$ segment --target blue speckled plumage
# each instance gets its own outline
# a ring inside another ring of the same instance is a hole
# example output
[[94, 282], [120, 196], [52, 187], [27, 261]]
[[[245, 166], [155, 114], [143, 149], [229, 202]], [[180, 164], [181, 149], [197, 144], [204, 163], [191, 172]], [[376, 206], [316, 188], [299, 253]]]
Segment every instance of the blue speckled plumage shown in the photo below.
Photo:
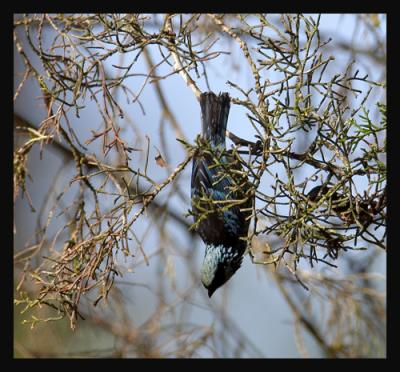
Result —
[[[216, 166], [213, 157], [209, 152], [200, 150], [193, 159], [191, 186], [192, 208], [196, 225], [196, 229], [206, 245], [206, 249], [201, 272], [201, 277], [203, 284], [208, 290], [209, 296], [229, 279], [240, 266], [246, 247], [246, 241], [239, 238], [247, 236], [249, 224], [249, 211], [244, 212], [240, 209], [251, 207], [251, 200], [245, 198], [246, 187], [233, 192], [231, 187], [237, 182], [247, 186], [247, 176], [236, 176], [235, 181], [221, 165]], [[220, 164], [226, 164], [228, 168], [241, 169], [239, 163], [225, 151], [225, 135], [230, 105], [230, 99], [228, 93], [223, 93], [218, 96], [211, 92], [201, 94], [200, 101], [202, 116], [202, 131], [201, 140], [208, 144], [214, 156], [219, 157]], [[217, 205], [211, 201], [239, 200], [244, 198], [244, 204], [235, 205], [221, 211], [224, 204]]]

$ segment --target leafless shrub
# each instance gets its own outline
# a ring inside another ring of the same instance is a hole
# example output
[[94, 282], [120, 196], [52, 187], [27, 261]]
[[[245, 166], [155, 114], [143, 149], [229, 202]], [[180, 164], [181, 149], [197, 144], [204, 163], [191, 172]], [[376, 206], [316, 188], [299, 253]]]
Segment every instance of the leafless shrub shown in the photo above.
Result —
[[[172, 274], [168, 272], [169, 257], [175, 250], [158, 248], [150, 255], [143, 246], [142, 230], [156, 227], [168, 246], [167, 223], [171, 221], [193, 241], [190, 220], [175, 211], [157, 196], [175, 194], [188, 205], [188, 200], [178, 183], [179, 177], [201, 145], [188, 140], [169, 103], [160, 82], [178, 74], [187, 84], [189, 93], [199, 98], [202, 83], [210, 90], [207, 71], [215, 60], [228, 55], [237, 46], [253, 80], [249, 89], [230, 79], [232, 104], [242, 107], [255, 134], [254, 138], [244, 139], [229, 131], [227, 135], [235, 145], [229, 151], [246, 169], [256, 201], [253, 207], [249, 251], [254, 263], [278, 266], [285, 270], [273, 270], [273, 276], [294, 314], [296, 321], [314, 337], [328, 357], [373, 355], [372, 346], [386, 338], [380, 330], [385, 319], [384, 298], [372, 288], [368, 266], [339, 281], [313, 269], [318, 262], [336, 268], [335, 260], [349, 251], [371, 248], [386, 249], [386, 106], [385, 99], [370, 101], [375, 91], [385, 91], [385, 83], [373, 81], [360, 73], [357, 64], [358, 51], [354, 49], [354, 59], [342, 71], [331, 68], [335, 58], [327, 53], [331, 40], [320, 35], [320, 18], [301, 15], [158, 15], [124, 14], [69, 15], [29, 14], [14, 17], [14, 43], [25, 68], [14, 95], [16, 101], [28, 80], [33, 78], [40, 88], [47, 115], [39, 124], [31, 123], [15, 113], [15, 131], [23, 141], [14, 152], [14, 201], [24, 195], [34, 209], [26, 184], [27, 159], [33, 146], [50, 147], [68, 164], [74, 164], [74, 174], [62, 190], [55, 187], [49, 193], [55, 200], [46, 215], [41, 209], [34, 241], [14, 255], [18, 275], [16, 303], [27, 311], [45, 304], [55, 311], [46, 318], [31, 317], [25, 320], [31, 324], [68, 317], [74, 329], [80, 316], [113, 334], [122, 345], [103, 355], [161, 357], [187, 357], [201, 355], [203, 348], [208, 348], [213, 356], [226, 355], [237, 356], [262, 354], [234, 325], [222, 308], [213, 308], [222, 329], [175, 322], [171, 329], [161, 327], [160, 318], [190, 311], [192, 286], [183, 293], [174, 283]], [[124, 259], [148, 264], [152, 257], [160, 258], [160, 276], [168, 276], [177, 301], [167, 301], [163, 283], [155, 294], [160, 305], [141, 328], [129, 322], [125, 309], [121, 308], [117, 316], [126, 327], [119, 327], [113, 318], [93, 313], [93, 307], [110, 296], [120, 298], [120, 289], [112, 287], [116, 278], [123, 275]], [[162, 149], [157, 150], [156, 163], [169, 174], [162, 179], [148, 171], [152, 141], [128, 115], [120, 97], [144, 110], [140, 95], [147, 86], [153, 86], [163, 110], [160, 132], [169, 124], [185, 157], [174, 167], [163, 156], [170, 151], [165, 132], [161, 134]], [[71, 123], [90, 103], [95, 105], [102, 123], [102, 129], [91, 128], [91, 137], [84, 141]], [[324, 299], [331, 307], [326, 318], [313, 321], [310, 297]], [[289, 288], [294, 283], [310, 291], [300, 305]], [[181, 252], [189, 275], [196, 275], [193, 259]], [[140, 57], [145, 59], [149, 70], [144, 73], [135, 70]], [[376, 337], [370, 344], [360, 342], [361, 336], [373, 332]], [[87, 147], [101, 142], [101, 151], [91, 155]], [[126, 135], [127, 122], [134, 131], [134, 142]], [[59, 229], [54, 234], [49, 227], [56, 218]], [[68, 191], [76, 194], [71, 202], [66, 202]], [[140, 82], [134, 92], [130, 78]], [[302, 351], [301, 332], [295, 327]], [[311, 269], [305, 272], [303, 265], [308, 263]], [[382, 40], [375, 37], [383, 52]], [[226, 333], [234, 340], [230, 345]]]

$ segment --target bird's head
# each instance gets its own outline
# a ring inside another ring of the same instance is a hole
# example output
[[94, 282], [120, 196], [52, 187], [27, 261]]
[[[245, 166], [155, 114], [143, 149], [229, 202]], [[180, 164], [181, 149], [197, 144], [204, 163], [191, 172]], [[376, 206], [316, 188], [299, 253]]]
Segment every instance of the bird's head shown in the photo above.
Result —
[[231, 277], [241, 266], [243, 256], [243, 252], [233, 247], [226, 247], [222, 245], [206, 245], [206, 250], [201, 271], [201, 280], [204, 286], [208, 291], [209, 297], [221, 286], [228, 281]]

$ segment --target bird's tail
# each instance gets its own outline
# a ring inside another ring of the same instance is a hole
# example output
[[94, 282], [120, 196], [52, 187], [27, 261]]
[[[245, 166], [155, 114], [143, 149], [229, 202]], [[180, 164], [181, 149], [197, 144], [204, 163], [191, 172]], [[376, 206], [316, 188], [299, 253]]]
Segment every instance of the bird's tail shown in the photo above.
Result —
[[228, 93], [221, 93], [217, 96], [212, 92], [206, 92], [201, 94], [200, 98], [200, 102], [202, 117], [202, 137], [210, 142], [211, 146], [225, 145], [225, 134], [230, 106], [230, 98]]

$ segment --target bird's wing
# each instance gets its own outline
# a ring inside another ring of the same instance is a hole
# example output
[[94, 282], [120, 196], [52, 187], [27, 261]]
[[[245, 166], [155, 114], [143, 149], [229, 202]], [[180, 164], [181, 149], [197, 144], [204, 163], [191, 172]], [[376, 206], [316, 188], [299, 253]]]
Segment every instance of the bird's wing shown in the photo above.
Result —
[[[214, 162], [210, 157], [202, 155], [194, 158], [192, 172], [191, 189], [192, 199], [198, 197], [204, 196], [213, 200], [224, 200], [235, 199], [238, 197], [232, 193], [230, 189], [232, 182], [231, 177], [222, 177], [223, 170], [219, 167], [213, 167]], [[245, 220], [249, 213], [244, 213], [239, 209], [248, 205], [234, 205], [222, 212], [209, 214], [198, 230], [204, 239], [202, 232], [203, 228], [207, 232], [208, 238], [212, 237], [218, 240], [224, 241], [233, 239], [247, 234], [249, 222]], [[203, 208], [210, 209], [218, 205], [212, 205], [205, 203], [199, 203]], [[196, 212], [195, 202], [192, 209]], [[217, 207], [223, 208], [223, 203]], [[213, 230], [217, 230], [214, 235]], [[195, 220], [197, 221], [196, 213]]]

